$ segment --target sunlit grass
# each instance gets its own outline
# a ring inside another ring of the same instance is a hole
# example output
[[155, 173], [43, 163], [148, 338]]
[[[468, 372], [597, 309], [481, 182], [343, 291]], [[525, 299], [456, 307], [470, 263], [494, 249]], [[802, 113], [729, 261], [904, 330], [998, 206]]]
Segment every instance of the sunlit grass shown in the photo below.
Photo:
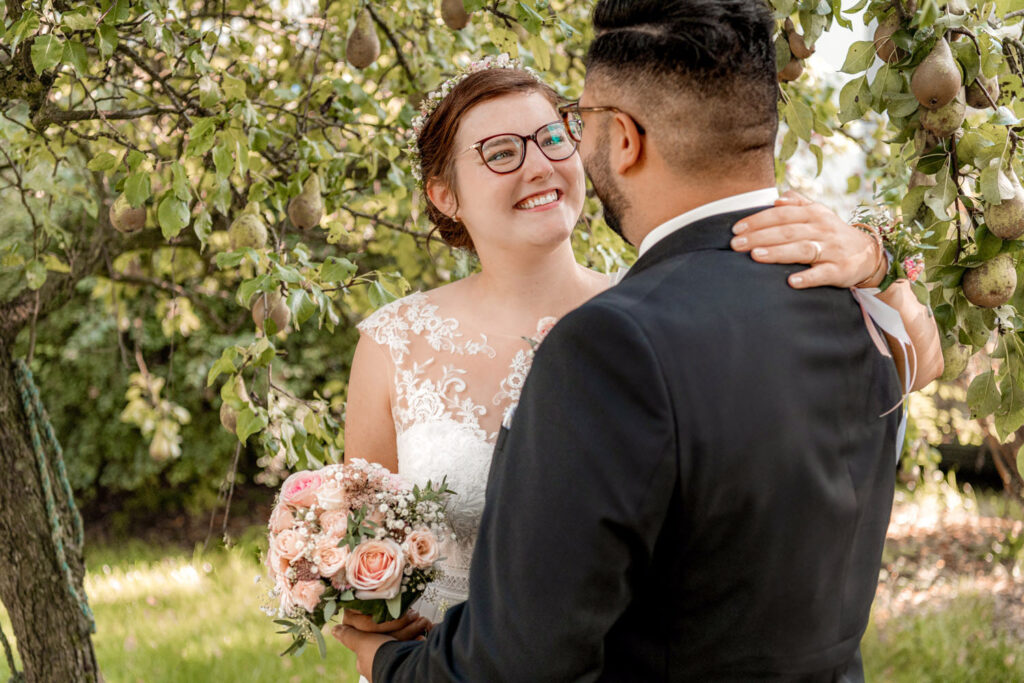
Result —
[[[161, 556], [160, 549], [138, 545], [98, 549], [87, 557], [86, 589], [98, 623], [94, 644], [103, 675], [108, 682], [191, 683], [204, 681], [287, 682], [326, 681], [357, 682], [353, 656], [328, 636], [328, 658], [323, 660], [313, 647], [298, 657], [278, 657], [291, 640], [276, 633], [277, 627], [259, 608], [266, 584], [255, 579], [263, 574], [251, 545], [244, 544], [237, 549], [189, 555], [178, 552]], [[0, 609], [0, 623], [9, 639], [13, 636], [6, 614]], [[0, 682], [10, 675], [5, 661], [0, 661]]]
[[926, 609], [890, 620], [881, 629], [872, 621], [862, 642], [862, 648], [867, 680], [891, 683], [937, 683], [977, 681], [1024, 681], [1024, 644], [997, 626], [992, 596], [977, 594], [960, 596], [940, 609]]

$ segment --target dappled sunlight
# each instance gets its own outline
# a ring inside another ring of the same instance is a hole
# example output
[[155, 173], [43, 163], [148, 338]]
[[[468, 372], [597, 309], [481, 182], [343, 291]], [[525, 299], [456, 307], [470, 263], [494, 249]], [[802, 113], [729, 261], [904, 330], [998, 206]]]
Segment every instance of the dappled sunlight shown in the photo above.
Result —
[[200, 564], [193, 560], [188, 562], [182, 558], [167, 558], [160, 562], [150, 565], [137, 565], [124, 569], [103, 565], [100, 571], [87, 574], [85, 581], [86, 592], [92, 605], [119, 602], [130, 602], [142, 599], [151, 602], [159, 598], [200, 592], [207, 582], [207, 575], [213, 571], [212, 565], [205, 562]]

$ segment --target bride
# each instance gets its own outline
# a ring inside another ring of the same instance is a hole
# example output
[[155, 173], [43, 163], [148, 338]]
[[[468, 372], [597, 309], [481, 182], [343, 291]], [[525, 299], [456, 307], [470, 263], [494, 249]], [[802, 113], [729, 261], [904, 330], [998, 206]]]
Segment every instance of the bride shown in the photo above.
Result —
[[[414, 637], [443, 617], [446, 608], [467, 598], [470, 560], [483, 506], [491, 454], [501, 428], [517, 404], [532, 358], [532, 350], [560, 317], [613, 284], [608, 276], [576, 264], [569, 237], [581, 214], [585, 191], [584, 171], [576, 147], [582, 121], [559, 113], [560, 96], [531, 73], [500, 57], [475, 64], [426, 100], [425, 119], [417, 122], [416, 159], [427, 192], [429, 216], [448, 245], [475, 251], [481, 266], [478, 273], [430, 291], [414, 293], [379, 309], [362, 322], [350, 379], [346, 424], [346, 456], [377, 462], [418, 484], [446, 478], [455, 495], [450, 513], [455, 538], [444, 549], [443, 578], [431, 585], [413, 612], [396, 622], [353, 624], [364, 630], [390, 631], [399, 637]], [[737, 250], [752, 250], [757, 261], [816, 264], [810, 269], [786, 268], [791, 284], [802, 286], [872, 286], [880, 282], [888, 266], [879, 245], [868, 235], [847, 225], [826, 209], [791, 196], [750, 219]], [[936, 328], [929, 315], [904, 286], [894, 285], [883, 295], [899, 311], [917, 350], [916, 390], [938, 375], [942, 367]], [[773, 189], [752, 193], [750, 206], [769, 205], [777, 195]]]

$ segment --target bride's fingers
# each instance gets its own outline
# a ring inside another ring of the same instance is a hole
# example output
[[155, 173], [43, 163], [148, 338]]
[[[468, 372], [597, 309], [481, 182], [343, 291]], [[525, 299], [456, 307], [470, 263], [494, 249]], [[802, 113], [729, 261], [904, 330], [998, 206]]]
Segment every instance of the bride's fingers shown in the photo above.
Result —
[[733, 227], [733, 233], [739, 235], [788, 224], [806, 223], [825, 223], [817, 213], [817, 207], [813, 206], [780, 205], [764, 210], [741, 219]]
[[815, 241], [806, 240], [793, 243], [770, 247], [757, 247], [751, 251], [751, 256], [756, 262], [765, 263], [796, 264], [794, 263], [809, 264], [822, 261], [821, 243], [817, 241], [818, 247], [815, 246]]
[[788, 283], [795, 289], [805, 289], [823, 286], [843, 286], [840, 282], [838, 267], [831, 263], [821, 263], [810, 268], [800, 271], [789, 276]]
[[805, 206], [813, 204], [811, 200], [792, 190], [788, 190], [780, 196], [778, 200], [776, 200], [776, 205], [789, 204], [801, 206]]
[[747, 231], [732, 238], [730, 244], [733, 250], [745, 252], [757, 247], [769, 247], [792, 244], [813, 239], [823, 244], [827, 241], [827, 237], [810, 225], [805, 223], [791, 223], [787, 224], [775, 224]]

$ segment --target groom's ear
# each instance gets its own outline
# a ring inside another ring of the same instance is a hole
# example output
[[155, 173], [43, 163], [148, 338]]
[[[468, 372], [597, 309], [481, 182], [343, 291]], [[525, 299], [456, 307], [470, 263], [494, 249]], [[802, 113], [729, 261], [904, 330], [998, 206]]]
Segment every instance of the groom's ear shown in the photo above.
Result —
[[454, 219], [455, 214], [458, 209], [458, 204], [457, 197], [448, 184], [436, 178], [429, 180], [426, 184], [426, 191], [427, 195], [436, 208], [446, 215]]
[[635, 168], [640, 163], [643, 151], [644, 137], [634, 120], [628, 115], [621, 113], [616, 113], [611, 122], [610, 140], [611, 144], [610, 157], [610, 166], [620, 175], [625, 175]]

